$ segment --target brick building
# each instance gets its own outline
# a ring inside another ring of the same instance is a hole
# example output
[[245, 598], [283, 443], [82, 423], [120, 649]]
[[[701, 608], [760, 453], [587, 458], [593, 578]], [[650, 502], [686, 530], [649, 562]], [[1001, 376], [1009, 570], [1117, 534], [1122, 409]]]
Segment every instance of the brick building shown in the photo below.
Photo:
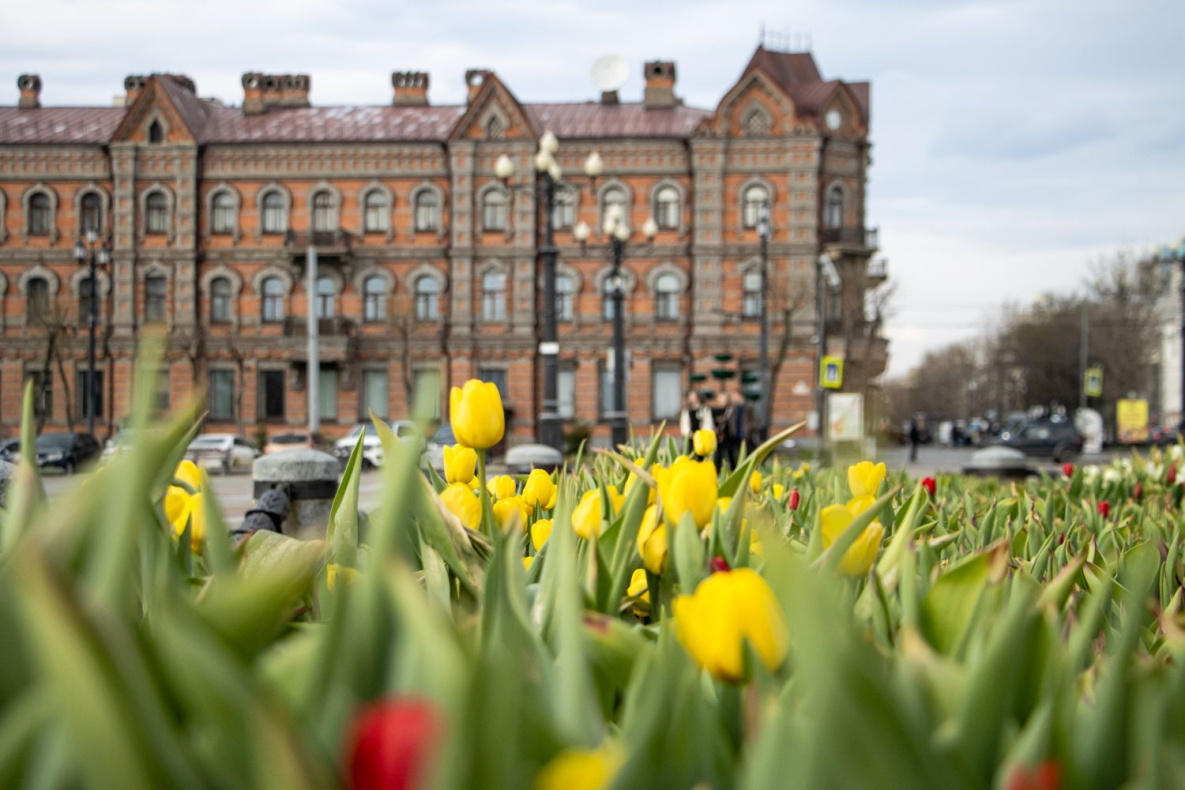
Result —
[[[633, 229], [653, 217], [660, 230], [650, 245], [636, 232], [625, 259], [629, 412], [636, 431], [676, 414], [690, 377], [719, 367], [715, 354], [730, 353], [741, 371], [754, 371], [758, 360], [759, 252], [756, 218], [762, 200], [771, 205], [769, 314], [774, 427], [801, 419], [814, 408], [816, 258], [827, 250], [840, 268], [843, 286], [826, 299], [832, 352], [844, 355], [847, 384], [866, 388], [885, 366], [886, 344], [865, 308], [865, 293], [885, 278], [864, 220], [869, 144], [869, 83], [823, 80], [811, 55], [759, 49], [714, 109], [688, 108], [677, 98], [674, 63], [647, 62], [645, 99], [621, 103], [614, 92], [580, 103], [523, 104], [492, 71], [467, 71], [468, 102], [448, 107], [428, 104], [428, 74], [395, 72], [392, 101], [386, 106], [313, 107], [306, 75], [244, 74], [241, 107], [199, 98], [189, 77], [161, 74], [127, 77], [120, 107], [42, 107], [39, 76], [21, 76], [19, 106], [0, 108], [0, 436], [15, 433], [23, 380], [35, 378], [46, 425], [59, 430], [83, 418], [90, 280], [72, 256], [75, 241], [93, 228], [112, 250], [112, 264], [100, 272], [99, 423], [107, 433], [129, 409], [131, 362], [139, 340], [151, 332], [167, 339], [159, 405], [177, 404], [197, 392], [205, 398], [211, 430], [274, 431], [306, 422], [305, 257], [309, 244], [318, 249], [322, 424], [326, 435], [342, 434], [371, 408], [393, 419], [404, 416], [417, 391], [447, 409], [447, 387], [473, 376], [495, 381], [503, 391], [513, 442], [533, 437], [541, 400], [539, 210], [527, 190], [507, 190], [493, 175], [501, 153], [515, 161], [518, 182], [533, 178], [532, 157], [545, 129], [560, 138], [559, 162], [576, 188], [562, 192], [557, 210], [561, 414], [605, 437], [612, 321], [603, 286], [611, 264], [600, 220], [607, 204], [621, 203]], [[596, 183], [578, 173], [594, 149], [606, 163]], [[572, 230], [581, 221], [594, 230], [585, 244], [576, 243]]]

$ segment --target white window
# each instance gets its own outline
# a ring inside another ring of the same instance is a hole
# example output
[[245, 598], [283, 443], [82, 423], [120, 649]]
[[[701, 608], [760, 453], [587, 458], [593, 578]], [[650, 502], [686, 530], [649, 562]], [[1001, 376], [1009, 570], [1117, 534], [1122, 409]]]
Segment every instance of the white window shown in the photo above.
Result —
[[834, 185], [828, 190], [824, 219], [825, 227], [829, 229], [838, 229], [843, 227], [844, 223], [844, 196], [842, 188], [838, 185]]
[[369, 420], [369, 413], [372, 409], [375, 414], [381, 418], [386, 419], [388, 412], [388, 375], [386, 370], [364, 370], [363, 374], [360, 419]]
[[556, 192], [553, 213], [553, 224], [556, 229], [567, 229], [573, 227], [575, 222], [576, 208], [575, 194], [571, 191], [566, 189], [561, 189]]
[[628, 223], [629, 218], [628, 203], [628, 197], [626, 191], [620, 187], [614, 186], [605, 190], [602, 196], [602, 216], [604, 216], [608, 209], [612, 206], [620, 206], [622, 219]]
[[264, 322], [281, 322], [284, 318], [284, 287], [282, 281], [277, 277], [267, 277], [262, 284], [262, 318]]
[[680, 200], [678, 190], [671, 186], [665, 186], [658, 191], [655, 202], [655, 219], [659, 229], [675, 229], [679, 228]]
[[658, 276], [655, 281], [655, 316], [657, 321], [676, 321], [679, 317], [679, 300], [680, 282], [677, 276], [671, 273], [665, 273]]
[[743, 224], [745, 228], [756, 228], [760, 218], [762, 206], [769, 202], [769, 191], [762, 185], [752, 185], [746, 189], [743, 195]]
[[284, 233], [288, 228], [288, 213], [283, 196], [275, 191], [265, 194], [262, 202], [263, 212], [262, 233]]
[[436, 194], [429, 190], [423, 190], [415, 197], [414, 216], [414, 226], [416, 231], [435, 231], [439, 229], [440, 221], [440, 203]]
[[482, 279], [482, 319], [488, 322], [504, 321], [506, 317], [506, 274], [499, 272], [491, 272], [484, 275]]
[[215, 234], [229, 234], [234, 231], [235, 223], [235, 209], [234, 198], [228, 193], [224, 191], [215, 194], [212, 205], [211, 232]]
[[154, 192], [146, 199], [146, 224], [145, 229], [148, 234], [165, 234], [168, 230], [168, 202], [166, 196], [160, 192]]
[[508, 224], [508, 200], [506, 195], [498, 189], [491, 189], [486, 191], [483, 197], [482, 228], [486, 231], [505, 231]]
[[365, 196], [364, 213], [364, 232], [384, 232], [388, 230], [389, 226], [390, 213], [387, 198], [381, 191], [373, 189]]
[[334, 197], [329, 191], [321, 191], [314, 195], [312, 204], [313, 216], [313, 232], [331, 232], [338, 229], [338, 218]]
[[365, 278], [363, 283], [364, 311], [364, 320], [368, 322], [376, 322], [386, 319], [385, 286], [383, 278], [376, 275]]
[[210, 319], [212, 323], [229, 323], [232, 319], [232, 297], [230, 280], [224, 276], [213, 279], [210, 286]]
[[571, 276], [564, 274], [557, 274], [555, 282], [556, 306], [556, 321], [569, 322], [573, 321], [575, 284]]
[[416, 319], [420, 321], [435, 321], [439, 319], [439, 309], [438, 304], [439, 300], [440, 286], [436, 279], [428, 275], [421, 275], [414, 283]]
[[668, 420], [678, 418], [681, 410], [681, 400], [683, 381], [682, 371], [675, 367], [656, 367], [652, 374], [652, 415], [654, 420]]
[[327, 319], [334, 318], [336, 314], [336, 285], [332, 278], [324, 277], [319, 277], [316, 283], [316, 316], [320, 319]]
[[742, 314], [743, 318], [760, 318], [762, 295], [762, 276], [760, 270], [756, 268], [751, 268], [743, 275], [743, 291]]
[[336, 421], [338, 417], [338, 372], [336, 368], [325, 366], [320, 366], [319, 371], [318, 384], [319, 414], [320, 420], [331, 421]]
[[575, 416], [575, 370], [569, 366], [561, 366], [557, 373], [557, 411], [560, 417], [565, 420], [572, 420]]

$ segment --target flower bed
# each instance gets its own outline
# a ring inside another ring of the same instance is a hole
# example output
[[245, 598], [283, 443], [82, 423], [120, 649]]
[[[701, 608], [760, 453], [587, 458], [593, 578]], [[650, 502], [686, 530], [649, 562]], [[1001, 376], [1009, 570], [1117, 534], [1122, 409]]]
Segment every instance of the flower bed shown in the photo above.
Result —
[[765, 457], [780, 435], [724, 473], [659, 437], [639, 456], [587, 452], [562, 474], [484, 479], [484, 450], [502, 437], [488, 426], [497, 394], [470, 386], [453, 394], [454, 429], [475, 447], [446, 451], [446, 479], [428, 478], [388, 435], [382, 503], [373, 513], [358, 513], [358, 451], [346, 468], [324, 541], [299, 541], [262, 531], [232, 546], [213, 494], [198, 471], [179, 462], [195, 414], [179, 416], [53, 503], [44, 502], [32, 463], [19, 465], [0, 527], [0, 781], [4, 786], [193, 787], [799, 787], [1082, 788], [1171, 786], [1185, 775], [1185, 618], [1181, 614], [1181, 450], [1014, 485], [954, 476], [916, 481], [867, 462], [840, 471], [787, 467]]

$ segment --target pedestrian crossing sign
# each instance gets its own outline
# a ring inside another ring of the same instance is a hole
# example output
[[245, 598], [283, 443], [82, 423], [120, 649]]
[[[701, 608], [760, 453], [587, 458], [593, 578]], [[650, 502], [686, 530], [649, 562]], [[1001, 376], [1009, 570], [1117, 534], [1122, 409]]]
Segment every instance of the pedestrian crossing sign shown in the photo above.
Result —
[[1102, 386], [1103, 372], [1101, 368], [1087, 368], [1084, 377], [1083, 388], [1084, 394], [1088, 397], [1102, 397]]
[[822, 356], [820, 375], [820, 383], [823, 388], [832, 389], [839, 389], [842, 387], [843, 371], [843, 358], [835, 356]]

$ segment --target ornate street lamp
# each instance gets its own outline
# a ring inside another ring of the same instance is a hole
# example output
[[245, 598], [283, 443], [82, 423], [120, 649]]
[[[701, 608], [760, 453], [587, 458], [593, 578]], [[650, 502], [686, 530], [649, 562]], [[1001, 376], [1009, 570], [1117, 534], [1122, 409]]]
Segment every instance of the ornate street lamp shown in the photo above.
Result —
[[88, 279], [90, 292], [89, 301], [89, 336], [88, 359], [87, 398], [88, 433], [94, 435], [97, 399], [95, 360], [96, 350], [96, 332], [98, 320], [99, 286], [96, 277], [96, 264], [106, 267], [110, 261], [110, 253], [105, 244], [99, 245], [97, 232], [92, 228], [84, 233], [85, 242], [81, 239], [76, 242], [74, 249], [74, 257], [80, 265], [89, 265]]
[[[510, 180], [515, 174], [514, 162], [505, 154], [499, 155], [493, 170], [506, 189], [517, 188], [533, 195], [537, 206], [542, 203], [545, 211], [543, 243], [539, 247], [544, 276], [544, 317], [539, 352], [543, 359], [543, 399], [539, 435], [539, 442], [563, 451], [563, 428], [558, 409], [558, 361], [559, 351], [556, 312], [556, 263], [558, 252], [554, 239], [554, 208], [557, 188], [578, 189], [579, 185], [563, 181], [563, 172], [555, 157], [560, 144], [552, 132], [546, 131], [539, 140], [539, 149], [532, 160], [537, 178], [526, 184], [512, 185]], [[594, 150], [584, 164], [585, 175], [594, 181], [604, 169], [601, 157]], [[578, 233], [580, 226], [573, 230], [577, 241], [582, 241]]]
[[1162, 265], [1169, 266], [1175, 263], [1180, 266], [1180, 278], [1179, 287], [1182, 305], [1181, 320], [1181, 370], [1180, 407], [1178, 429], [1185, 423], [1185, 237], [1183, 237], [1177, 246], [1165, 245], [1154, 256]]
[[757, 228], [760, 241], [760, 273], [761, 281], [759, 318], [760, 322], [760, 388], [761, 412], [760, 435], [762, 441], [768, 438], [772, 411], [768, 351], [769, 342], [768, 331], [768, 246], [771, 234], [770, 209], [768, 201], [763, 201], [759, 210]]

